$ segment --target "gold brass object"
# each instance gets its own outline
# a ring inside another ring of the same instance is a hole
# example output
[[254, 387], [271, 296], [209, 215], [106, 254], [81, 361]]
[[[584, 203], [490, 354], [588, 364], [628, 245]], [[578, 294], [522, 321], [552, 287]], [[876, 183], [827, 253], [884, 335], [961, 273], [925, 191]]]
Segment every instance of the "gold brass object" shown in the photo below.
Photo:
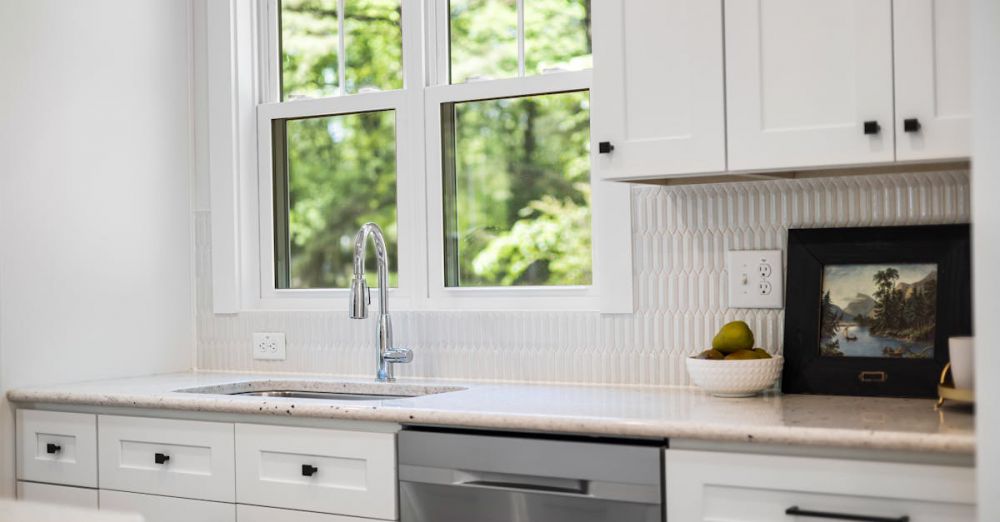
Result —
[[863, 371], [858, 374], [859, 381], [867, 383], [875, 382], [876, 383], [886, 382], [888, 377], [887, 373], [883, 371]]
[[948, 378], [951, 367], [950, 361], [945, 366], [941, 373], [938, 388], [938, 393], [939, 397], [935, 408], [940, 408], [943, 404], [945, 400], [949, 400], [962, 403], [975, 404], [974, 390], [970, 389], [961, 389], [955, 388], [954, 384]]

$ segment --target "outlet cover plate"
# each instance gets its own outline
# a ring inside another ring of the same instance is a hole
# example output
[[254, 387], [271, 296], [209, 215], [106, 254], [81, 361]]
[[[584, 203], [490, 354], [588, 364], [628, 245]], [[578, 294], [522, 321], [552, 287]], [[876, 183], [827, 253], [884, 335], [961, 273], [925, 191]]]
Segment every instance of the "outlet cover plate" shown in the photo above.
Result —
[[727, 257], [729, 308], [746, 308], [779, 309], [783, 307], [783, 282], [784, 274], [781, 250], [749, 250], [745, 251], [729, 251]]
[[280, 332], [264, 332], [262, 333], [253, 333], [253, 358], [257, 360], [286, 360], [285, 334]]

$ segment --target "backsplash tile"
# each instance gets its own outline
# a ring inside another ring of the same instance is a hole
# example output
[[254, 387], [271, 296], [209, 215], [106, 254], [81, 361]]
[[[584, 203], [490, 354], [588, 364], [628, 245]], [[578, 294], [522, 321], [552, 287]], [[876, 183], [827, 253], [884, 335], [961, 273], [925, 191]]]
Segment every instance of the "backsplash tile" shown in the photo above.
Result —
[[[725, 256], [728, 249], [783, 249], [789, 227], [875, 226], [967, 222], [970, 216], [968, 171], [949, 171], [670, 187], [640, 186], [633, 187], [633, 217], [636, 311], [633, 315], [604, 316], [579, 312], [393, 312], [395, 336], [399, 344], [414, 349], [415, 358], [412, 364], [396, 366], [398, 376], [444, 379], [663, 385], [688, 383], [682, 358], [709, 345], [716, 328], [735, 318], [747, 321], [757, 334], [758, 344], [772, 350], [780, 350], [783, 322], [782, 310], [727, 310]], [[369, 375], [374, 371], [374, 323], [353, 321], [344, 314], [325, 312], [253, 312], [219, 317], [211, 313], [211, 256], [209, 212], [196, 212], [198, 368], [208, 370], [285, 372]], [[251, 333], [257, 331], [285, 331], [289, 358], [284, 361], [253, 361], [250, 348]]]

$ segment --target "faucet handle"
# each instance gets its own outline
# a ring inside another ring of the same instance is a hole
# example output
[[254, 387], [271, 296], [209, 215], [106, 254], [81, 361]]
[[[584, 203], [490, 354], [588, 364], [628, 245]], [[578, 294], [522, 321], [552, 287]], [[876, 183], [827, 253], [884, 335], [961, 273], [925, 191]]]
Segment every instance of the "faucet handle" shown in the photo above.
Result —
[[390, 363], [410, 363], [413, 359], [413, 353], [411, 349], [403, 348], [394, 348], [382, 354], [383, 360]]

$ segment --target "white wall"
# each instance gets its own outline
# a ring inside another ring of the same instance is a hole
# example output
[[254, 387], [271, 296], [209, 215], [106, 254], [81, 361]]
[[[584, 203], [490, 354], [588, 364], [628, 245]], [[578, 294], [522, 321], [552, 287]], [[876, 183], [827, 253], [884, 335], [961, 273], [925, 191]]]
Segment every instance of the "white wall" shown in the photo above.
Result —
[[973, 169], [972, 173], [975, 317], [977, 339], [976, 356], [977, 432], [977, 454], [979, 518], [983, 522], [1000, 521], [1000, 434], [1000, 357], [994, 327], [1000, 314], [1000, 274], [996, 270], [1000, 257], [1000, 154], [1000, 60], [1000, 3], [996, 0], [976, 0], [973, 4], [973, 99], [974, 121]]
[[[190, 75], [191, 6], [187, 0], [0, 0], [0, 256], [0, 387], [10, 387], [191, 369], [194, 353], [193, 273], [192, 269]], [[0, 399], [0, 496], [13, 492], [12, 410]]]

